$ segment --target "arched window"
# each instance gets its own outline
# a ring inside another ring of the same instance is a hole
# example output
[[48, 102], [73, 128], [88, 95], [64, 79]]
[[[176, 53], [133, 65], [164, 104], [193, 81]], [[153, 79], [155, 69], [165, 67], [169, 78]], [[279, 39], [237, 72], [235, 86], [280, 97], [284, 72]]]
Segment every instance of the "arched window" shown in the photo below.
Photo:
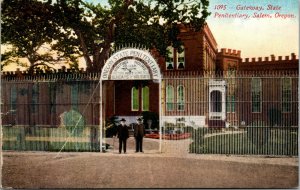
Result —
[[211, 102], [210, 101], [211, 105], [211, 112], [222, 112], [222, 95], [220, 91], [216, 90], [215, 90], [211, 92], [210, 96]]
[[167, 51], [166, 64], [166, 69], [169, 70], [173, 70], [174, 68], [174, 55], [173, 51], [174, 53], [174, 48], [172, 46], [168, 46], [170, 47], [167, 47]]
[[184, 46], [181, 46], [182, 51], [179, 53], [177, 50], [177, 69], [184, 69], [185, 67], [185, 51]]
[[138, 88], [134, 87], [132, 87], [131, 94], [131, 110], [134, 111], [138, 111], [139, 109], [139, 92]]
[[166, 101], [167, 111], [172, 111], [174, 108], [174, 87], [172, 85], [168, 85], [166, 89]]
[[149, 88], [150, 87], [146, 86], [142, 88], [142, 110], [145, 111], [149, 111]]
[[182, 111], [184, 110], [184, 86], [180, 85], [177, 87], [177, 110]]

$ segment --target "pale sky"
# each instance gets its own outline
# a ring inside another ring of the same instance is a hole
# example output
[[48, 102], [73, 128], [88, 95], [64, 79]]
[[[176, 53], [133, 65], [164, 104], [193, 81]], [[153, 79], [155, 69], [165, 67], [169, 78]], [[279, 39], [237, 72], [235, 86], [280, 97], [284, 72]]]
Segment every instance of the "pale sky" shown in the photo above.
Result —
[[[211, 0], [209, 10], [210, 8], [211, 16], [206, 20], [218, 44], [218, 49], [225, 48], [241, 50], [243, 58], [252, 57], [264, 57], [273, 54], [276, 56], [281, 56], [289, 55], [295, 52], [298, 58], [299, 52], [299, 2], [296, 0], [220, 0]], [[252, 16], [255, 12], [265, 14], [271, 14], [272, 18], [251, 18], [247, 19], [239, 18], [220, 18], [215, 14], [236, 14], [234, 13], [243, 14], [248, 14]], [[264, 10], [259, 11], [255, 10], [236, 10], [246, 6], [258, 7], [262, 6]], [[281, 14], [292, 14], [296, 17], [284, 19], [274, 17], [277, 12]], [[273, 7], [279, 6], [281, 10], [267, 10], [268, 5], [273, 5]], [[226, 5], [226, 10], [222, 10], [218, 9], [217, 5]]]
[[[295, 52], [298, 58], [299, 52], [299, 0], [210, 0], [209, 11], [211, 12], [211, 16], [206, 20], [218, 44], [218, 49], [225, 48], [241, 50], [243, 58], [252, 57], [264, 57], [273, 54], [276, 56], [285, 56]], [[243, 14], [247, 14], [252, 17], [255, 13], [270, 14], [273, 18], [251, 18], [247, 19], [235, 18], [215, 18], [216, 11], [220, 14], [236, 14], [234, 13]], [[243, 6], [261, 7], [264, 9], [259, 11], [255, 10], [236, 10], [240, 7], [245, 7]], [[294, 15], [294, 18], [289, 18], [285, 19], [281, 18], [275, 18], [275, 13]], [[100, 3], [104, 5], [107, 5], [107, 0], [85, 0], [89, 2]], [[278, 10], [267, 10], [270, 5], [281, 8]], [[226, 10], [217, 9], [216, 5], [226, 5]]]

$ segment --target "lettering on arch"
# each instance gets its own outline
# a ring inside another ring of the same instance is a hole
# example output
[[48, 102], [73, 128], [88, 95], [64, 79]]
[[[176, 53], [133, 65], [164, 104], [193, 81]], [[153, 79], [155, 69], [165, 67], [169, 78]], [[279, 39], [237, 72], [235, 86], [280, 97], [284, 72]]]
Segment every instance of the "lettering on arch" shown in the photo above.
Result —
[[110, 57], [106, 62], [102, 70], [101, 76], [101, 80], [161, 80], [161, 75], [160, 70], [154, 58], [146, 51], [138, 49], [128, 48], [130, 49], [125, 49], [117, 52]]

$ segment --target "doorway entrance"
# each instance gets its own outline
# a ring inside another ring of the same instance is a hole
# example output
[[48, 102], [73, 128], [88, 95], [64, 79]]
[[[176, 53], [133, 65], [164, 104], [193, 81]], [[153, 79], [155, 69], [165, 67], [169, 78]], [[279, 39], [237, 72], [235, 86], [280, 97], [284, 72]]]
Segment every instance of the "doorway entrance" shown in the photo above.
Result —
[[[101, 152], [106, 149], [105, 142], [106, 144], [105, 132], [104, 127], [107, 114], [106, 111], [111, 111], [120, 116], [140, 116], [143, 111], [148, 111], [152, 109], [156, 110], [159, 116], [159, 133], [161, 134], [162, 130], [161, 117], [162, 113], [161, 98], [161, 76], [160, 69], [155, 60], [149, 52], [144, 50], [132, 48], [127, 48], [116, 52], [107, 60], [102, 70], [100, 80], [100, 103], [99, 101], [100, 109], [99, 126], [100, 148]], [[155, 109], [155, 104], [150, 104], [151, 93], [158, 92], [158, 96], [152, 96], [157, 98], [158, 105]], [[162, 145], [162, 139], [160, 134], [159, 143], [159, 150], [161, 153]], [[113, 86], [114, 88], [113, 92], [114, 96], [107, 95], [106, 91], [111, 91]], [[106, 109], [106, 104], [110, 102], [113, 98], [113, 105], [109, 105], [109, 110]], [[154, 107], [150, 107], [154, 105]]]

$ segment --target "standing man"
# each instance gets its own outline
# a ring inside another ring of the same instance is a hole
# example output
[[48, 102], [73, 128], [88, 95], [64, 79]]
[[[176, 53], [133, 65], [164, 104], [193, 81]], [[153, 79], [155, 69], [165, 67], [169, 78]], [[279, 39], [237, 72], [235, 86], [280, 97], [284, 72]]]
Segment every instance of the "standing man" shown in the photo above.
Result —
[[125, 123], [126, 121], [123, 117], [121, 120], [121, 125], [118, 126], [117, 133], [119, 140], [119, 154], [121, 154], [122, 148], [122, 144], [123, 146], [123, 150], [126, 155], [126, 144], [127, 140], [129, 137], [129, 133], [127, 125]]
[[145, 134], [145, 129], [141, 118], [139, 118], [137, 119], [137, 123], [134, 127], [134, 135], [136, 143], [136, 153], [139, 152], [143, 152], [143, 138]]

